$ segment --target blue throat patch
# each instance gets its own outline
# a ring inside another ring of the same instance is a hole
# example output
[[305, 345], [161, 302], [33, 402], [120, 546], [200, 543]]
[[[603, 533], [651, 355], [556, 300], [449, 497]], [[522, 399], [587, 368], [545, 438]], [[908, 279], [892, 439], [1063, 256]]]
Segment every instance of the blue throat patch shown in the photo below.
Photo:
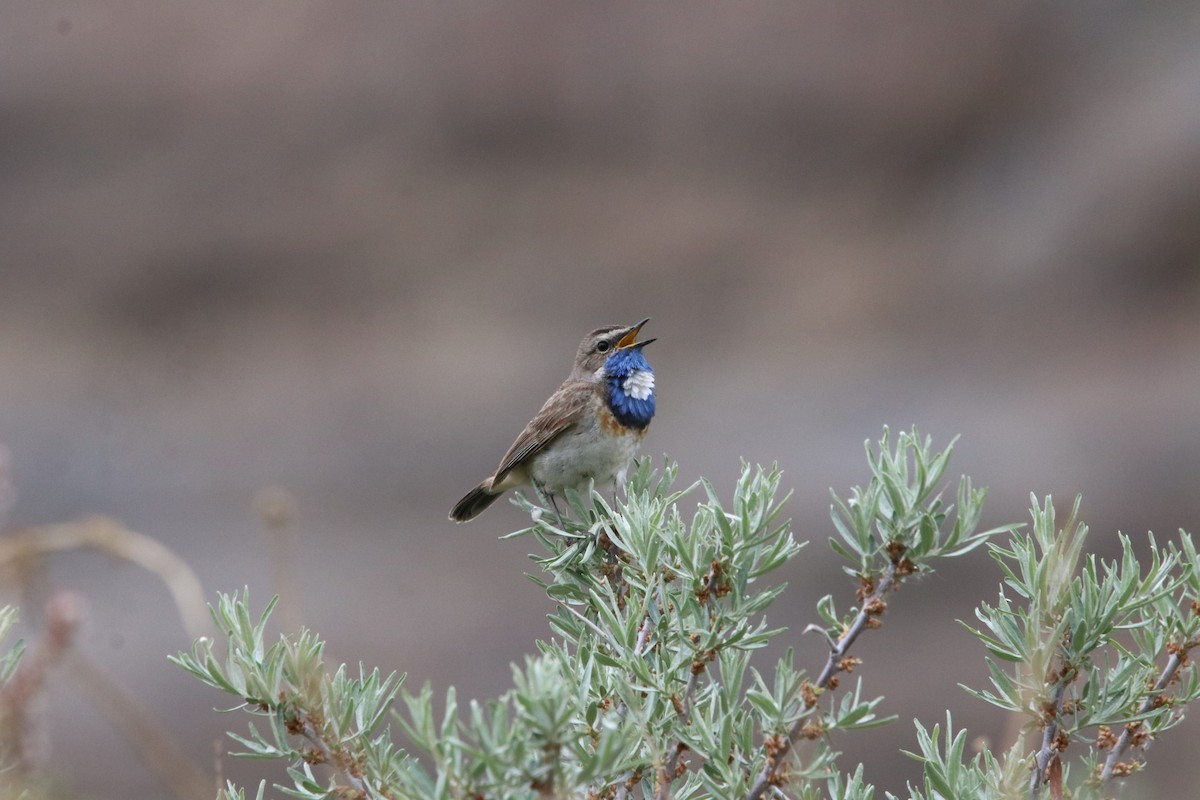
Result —
[[617, 351], [610, 356], [605, 363], [605, 370], [608, 380], [608, 405], [615, 418], [623, 425], [640, 430], [645, 428], [650, 422], [655, 412], [655, 395], [653, 391], [644, 400], [626, 394], [623, 385], [626, 378], [639, 370], [653, 372], [640, 347], [636, 347]]

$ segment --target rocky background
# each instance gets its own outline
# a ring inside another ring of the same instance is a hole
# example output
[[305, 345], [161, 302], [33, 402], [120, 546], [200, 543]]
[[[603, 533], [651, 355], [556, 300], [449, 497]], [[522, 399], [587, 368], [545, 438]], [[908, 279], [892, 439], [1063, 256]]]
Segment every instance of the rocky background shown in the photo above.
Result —
[[[962, 433], [953, 468], [992, 488], [985, 524], [1026, 520], [1029, 493], [1053, 494], [1064, 514], [1077, 492], [1097, 550], [1112, 556], [1118, 532], [1200, 530], [1200, 7], [1193, 3], [649, 3], [465, 2], [356, 3], [116, 2], [6, 3], [0, 11], [0, 434], [8, 454], [8, 533], [101, 513], [169, 545], [198, 571], [208, 596], [248, 585], [258, 602], [279, 591], [340, 659], [408, 672], [409, 687], [458, 685], [461, 696], [491, 697], [508, 687], [508, 666], [546, 635], [547, 600], [524, 578], [530, 542], [497, 540], [524, 521], [507, 503], [461, 528], [445, 520], [450, 504], [491, 470], [516, 433], [566, 373], [579, 338], [594, 326], [650, 317], [660, 408], [645, 447], [680, 460], [682, 480], [706, 475], [728, 494], [741, 458], [783, 466], [798, 537], [814, 541], [787, 576], [793, 586], [772, 611], [813, 669], [822, 662], [821, 644], [798, 637], [821, 594], [851, 595], [827, 548], [829, 491], [867, 481], [861, 442], [914, 424], [941, 444]], [[953, 622], [995, 597], [999, 573], [979, 552], [895, 596], [885, 628], [859, 643], [868, 694], [884, 694], [898, 724], [839, 742], [846, 767], [866, 758], [870, 781], [897, 794], [916, 773], [910, 718], [938, 723], [945, 708], [987, 741], [1004, 744], [1008, 724], [954, 685], [984, 683], [983, 650]], [[139, 698], [200, 770], [211, 773], [222, 731], [245, 720], [211, 712], [226, 701], [165, 661], [190, 642], [163, 584], [138, 568], [85, 551], [56, 557], [21, 595], [10, 578], [5, 593], [36, 624], [41, 602], [63, 588], [78, 592], [89, 608], [75, 647]], [[172, 795], [64, 669], [51, 684], [41, 728], [64, 796], [164, 798]], [[1190, 796], [1199, 778], [1195, 719], [1152, 750], [1146, 797]], [[266, 486], [283, 487], [296, 505], [288, 559], [273, 558], [254, 501]], [[220, 768], [243, 781], [281, 772], [224, 758]]]

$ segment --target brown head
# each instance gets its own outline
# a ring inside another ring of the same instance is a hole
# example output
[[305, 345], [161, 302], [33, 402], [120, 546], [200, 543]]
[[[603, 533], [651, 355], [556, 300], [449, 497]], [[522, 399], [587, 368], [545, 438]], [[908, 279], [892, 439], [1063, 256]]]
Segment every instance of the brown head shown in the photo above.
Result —
[[599, 328], [587, 335], [582, 341], [577, 352], [573, 374], [575, 378], [586, 379], [595, 376], [611, 354], [617, 350], [649, 344], [653, 339], [637, 342], [636, 337], [640, 330], [650, 320], [648, 318], [632, 326], [610, 325]]

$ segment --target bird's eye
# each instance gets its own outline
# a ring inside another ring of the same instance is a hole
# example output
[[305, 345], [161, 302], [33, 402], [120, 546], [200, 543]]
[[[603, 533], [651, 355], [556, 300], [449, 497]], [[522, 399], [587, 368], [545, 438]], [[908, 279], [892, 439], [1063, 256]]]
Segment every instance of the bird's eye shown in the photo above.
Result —
[[600, 353], [606, 353], [611, 349], [612, 345], [610, 341], [606, 340], [601, 340], [595, 345], [595, 350]]

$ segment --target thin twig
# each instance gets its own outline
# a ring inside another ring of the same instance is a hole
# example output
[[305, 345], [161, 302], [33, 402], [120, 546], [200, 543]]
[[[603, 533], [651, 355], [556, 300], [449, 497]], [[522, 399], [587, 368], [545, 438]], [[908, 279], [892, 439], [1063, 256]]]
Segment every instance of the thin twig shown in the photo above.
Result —
[[[820, 690], [828, 689], [835, 675], [844, 669], [845, 656], [858, 637], [882, 611], [883, 598], [897, 582], [897, 563], [890, 562], [872, 593], [864, 602], [854, 621], [831, 648], [827, 661], [813, 688]], [[763, 768], [746, 797], [746, 800], [759, 800], [772, 785], [778, 768], [791, 749], [803, 726], [804, 718], [795, 723], [786, 737], [779, 743], [773, 756]]]
[[[656, 800], [671, 800], [670, 787], [675, 775], [680, 757], [686, 746], [682, 741], [676, 741], [671, 747], [667, 758], [660, 769]], [[699, 676], [706, 668], [704, 660], [695, 660], [692, 665], [690, 676], [676, 711], [684, 725], [690, 724], [692, 700], [698, 683]], [[702, 599], [702, 604], [715, 603], [716, 584], [721, 574], [718, 561], [714, 561], [710, 570], [702, 579], [700, 586], [696, 591], [697, 596]]]
[[692, 673], [687, 684], [686, 684], [683, 696], [680, 700], [680, 706], [678, 712], [679, 718], [685, 725], [691, 723], [691, 713], [693, 698], [698, 682], [698, 678], [703, 670]]
[[[670, 796], [669, 788], [677, 770], [680, 757], [686, 746], [681, 740], [675, 742], [671, 747], [662, 771], [657, 794], [657, 800], [667, 800]], [[699, 676], [703, 669], [697, 670], [694, 667], [677, 707], [678, 717], [684, 726], [689, 725], [691, 721], [691, 707]]]
[[[1166, 665], [1151, 689], [1150, 694], [1139, 707], [1139, 715], [1148, 713], [1155, 708], [1160, 694], [1171, 682], [1187, 658], [1187, 648], [1181, 648], [1170, 656]], [[1127, 726], [1123, 731], [1107, 757], [1099, 778], [1101, 784], [1105, 783], [1113, 777], [1115, 767], [1129, 746], [1132, 738], [1131, 730]], [[1197, 642], [1190, 645], [1195, 647]]]
[[634, 655], [639, 656], [645, 652], [650, 637], [651, 627], [648, 615], [642, 621], [635, 644]]
[[365, 785], [361, 778], [350, 773], [345, 767], [343, 762], [326, 742], [307, 715], [300, 711], [302, 724], [300, 732], [303, 737], [313, 745], [321, 756], [324, 763], [336, 770], [356, 792], [366, 796]]
[[[707, 669], [704, 659], [698, 659], [693, 662], [691, 675], [684, 689], [683, 696], [676, 707], [678, 717], [685, 726], [691, 724], [694, 696], [699, 684], [699, 678]], [[683, 741], [677, 741], [672, 747], [660, 773], [660, 779], [666, 776], [666, 780], [661, 780], [656, 795], [657, 800], [668, 800], [671, 796], [664, 788], [669, 786], [678, 770], [678, 760], [688, 747]], [[728, 641], [728, 636], [723, 636], [710, 652], [714, 653], [724, 647]], [[777, 788], [775, 792], [782, 796]]]
[[67, 666], [87, 700], [98, 708], [132, 748], [142, 763], [162, 781], [176, 797], [186, 800], [208, 800], [213, 797], [215, 791], [208, 777], [194, 766], [159, 720], [141, 703], [137, 697], [82, 654], [75, 652], [67, 659]]
[[1028, 800], [1035, 800], [1041, 786], [1047, 779], [1047, 769], [1058, 752], [1057, 741], [1059, 730], [1059, 720], [1062, 713], [1068, 679], [1061, 675], [1052, 695], [1052, 708], [1046, 709], [1045, 714], [1049, 719], [1043, 731], [1042, 744], [1035, 756], [1035, 765], [1030, 777], [1028, 792]]
[[131, 562], [158, 576], [170, 591], [189, 637], [195, 639], [211, 631], [203, 587], [196, 573], [174, 552], [153, 538], [127, 529], [116, 521], [102, 517], [92, 517], [76, 523], [45, 525], [7, 534], [0, 541], [0, 568], [11, 567], [22, 568], [26, 562], [48, 553], [84, 548], [93, 548]]
[[59, 592], [46, 603], [44, 626], [35, 644], [25, 656], [9, 680], [0, 690], [0, 745], [11, 750], [11, 756], [16, 769], [21, 776], [29, 776], [36, 761], [31, 732], [31, 707], [44, 691], [50, 671], [63, 661], [74, 641], [85, 607], [82, 597], [69, 592]]

